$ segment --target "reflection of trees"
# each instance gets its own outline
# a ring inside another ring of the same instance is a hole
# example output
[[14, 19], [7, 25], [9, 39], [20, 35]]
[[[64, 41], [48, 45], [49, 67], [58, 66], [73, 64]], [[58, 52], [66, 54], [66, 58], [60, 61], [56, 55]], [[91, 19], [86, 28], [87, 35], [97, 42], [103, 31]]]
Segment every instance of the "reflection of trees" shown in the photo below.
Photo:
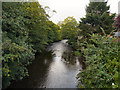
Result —
[[79, 57], [79, 61], [82, 66], [82, 69], [85, 69], [86, 67], [85, 63], [84, 60], [85, 62], [85, 57]]
[[[52, 52], [51, 51], [47, 52], [45, 51], [42, 53], [37, 54], [33, 63], [27, 67], [29, 71], [29, 77], [27, 77], [22, 80], [17, 82], [13, 82], [8, 88], [37, 88], [41, 86], [41, 87], [44, 86], [44, 82], [47, 76], [49, 67], [52, 61], [53, 57]], [[44, 63], [45, 61], [45, 59], [47, 63], [46, 64]]]
[[75, 52], [63, 52], [63, 53], [62, 57], [65, 62], [68, 63], [73, 64], [73, 66], [76, 62], [76, 57], [74, 53]]

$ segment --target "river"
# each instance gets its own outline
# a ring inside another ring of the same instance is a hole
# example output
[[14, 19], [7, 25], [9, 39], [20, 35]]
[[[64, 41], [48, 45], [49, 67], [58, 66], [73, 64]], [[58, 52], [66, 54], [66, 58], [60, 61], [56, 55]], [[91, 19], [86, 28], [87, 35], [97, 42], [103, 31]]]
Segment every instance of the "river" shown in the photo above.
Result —
[[66, 42], [68, 41], [66, 40], [61, 40], [63, 41], [56, 42], [52, 44], [53, 45], [47, 47], [47, 51], [42, 53], [42, 54], [36, 56], [36, 57], [32, 64], [28, 66], [29, 73], [29, 77], [25, 77], [23, 80], [12, 83], [10, 87], [8, 88], [76, 88], [78, 84], [78, 80], [76, 78], [77, 74], [82, 70], [82, 66], [79, 61], [77, 56], [74, 55], [73, 50]]

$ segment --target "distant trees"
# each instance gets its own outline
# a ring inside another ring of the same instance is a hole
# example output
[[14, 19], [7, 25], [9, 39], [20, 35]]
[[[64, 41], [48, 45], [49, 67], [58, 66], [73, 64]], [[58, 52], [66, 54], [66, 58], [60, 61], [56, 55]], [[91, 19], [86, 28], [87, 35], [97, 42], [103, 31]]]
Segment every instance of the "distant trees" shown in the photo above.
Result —
[[68, 39], [68, 43], [74, 47], [75, 49], [77, 44], [76, 41], [77, 43], [78, 31], [79, 31], [78, 24], [75, 18], [71, 17], [67, 17], [63, 22], [59, 22], [59, 24], [61, 28], [61, 35], [63, 39]]
[[60, 31], [59, 33], [60, 27], [59, 26], [55, 24], [51, 21], [48, 21], [47, 23], [48, 29], [46, 30], [48, 30], [47, 34], [48, 38], [48, 43], [49, 43], [60, 40], [60, 33], [59, 35]]
[[110, 15], [109, 8], [109, 6], [107, 6], [107, 1], [106, 3], [105, 0], [104, 1], [104, 2], [90, 2], [86, 9], [86, 16], [85, 18], [81, 18], [81, 19], [79, 26], [80, 30], [81, 28], [81, 32], [80, 32], [84, 37], [88, 37], [90, 35], [88, 34], [97, 33], [102, 34], [102, 31], [100, 27], [102, 27], [105, 31], [105, 33], [109, 34], [113, 29], [113, 25], [112, 25], [114, 21], [111, 19], [116, 15], [114, 14]]

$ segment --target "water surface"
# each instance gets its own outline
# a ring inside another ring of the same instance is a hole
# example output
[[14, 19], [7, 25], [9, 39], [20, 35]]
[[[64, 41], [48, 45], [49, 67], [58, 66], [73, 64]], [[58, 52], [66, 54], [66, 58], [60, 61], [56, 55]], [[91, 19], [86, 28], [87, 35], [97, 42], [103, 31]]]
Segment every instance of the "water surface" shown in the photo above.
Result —
[[48, 47], [46, 52], [44, 52], [41, 54], [36, 56], [36, 58], [33, 62], [28, 68], [29, 72], [29, 77], [27, 77], [20, 81], [15, 82], [9, 87], [12, 88], [76, 88], [78, 84], [78, 80], [76, 78], [77, 74], [82, 70], [82, 66], [79, 62], [78, 57], [75, 56], [72, 49], [66, 42], [68, 41], [66, 40], [61, 40], [63, 41], [56, 42], [52, 44], [52, 45]]

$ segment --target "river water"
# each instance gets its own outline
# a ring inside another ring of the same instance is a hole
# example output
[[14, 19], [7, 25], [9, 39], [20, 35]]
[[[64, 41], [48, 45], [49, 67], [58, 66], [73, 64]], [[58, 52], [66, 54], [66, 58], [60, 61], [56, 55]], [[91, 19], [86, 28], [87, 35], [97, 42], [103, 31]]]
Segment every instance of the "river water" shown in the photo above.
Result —
[[11, 84], [10, 88], [76, 88], [78, 84], [78, 80], [76, 78], [77, 74], [82, 70], [82, 66], [79, 61], [78, 59], [79, 58], [75, 56], [72, 49], [66, 42], [68, 41], [66, 40], [61, 40], [63, 41], [56, 42], [52, 44], [52, 45], [48, 47], [46, 52], [44, 52], [41, 54], [36, 56], [36, 58], [33, 62], [28, 68], [29, 72], [29, 77], [25, 77], [23, 80], [15, 82]]

